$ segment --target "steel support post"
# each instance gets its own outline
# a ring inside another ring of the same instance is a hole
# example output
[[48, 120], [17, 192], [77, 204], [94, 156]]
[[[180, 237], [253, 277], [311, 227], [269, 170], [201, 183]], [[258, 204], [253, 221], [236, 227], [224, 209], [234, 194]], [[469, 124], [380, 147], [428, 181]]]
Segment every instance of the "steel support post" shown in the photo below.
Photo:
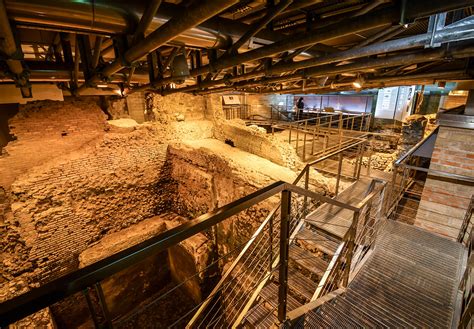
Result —
[[359, 131], [362, 131], [365, 123], [365, 113], [362, 114], [361, 125]]
[[355, 211], [353, 217], [352, 226], [351, 224], [348, 244], [347, 255], [343, 277], [343, 287], [347, 287], [348, 286], [352, 260], [355, 248], [355, 240], [358, 222], [359, 216], [359, 211]]
[[281, 205], [280, 242], [280, 253], [279, 276], [278, 310], [278, 320], [282, 323], [286, 320], [287, 304], [288, 280], [288, 269], [289, 251], [290, 229], [291, 194], [291, 192], [287, 190], [283, 190], [281, 196]]
[[272, 216], [269, 221], [269, 273], [271, 273], [273, 264], [273, 216]]
[[339, 132], [339, 148], [343, 147], [342, 146], [343, 127], [343, 116], [341, 112], [339, 115], [338, 134]]
[[[309, 176], [310, 166], [306, 167], [305, 176], [305, 184], [304, 186], [307, 191], [309, 187]], [[306, 216], [308, 213], [308, 197], [306, 196], [304, 196], [304, 203], [303, 216], [307, 217]]]
[[360, 177], [361, 168], [362, 164], [363, 157], [365, 145], [364, 144], [360, 144], [359, 147], [360, 151], [359, 152], [359, 159], [357, 171], [357, 179], [361, 178]]
[[101, 308], [106, 322], [105, 326], [107, 327], [105, 328], [113, 328], [113, 325], [109, 310], [108, 309], [103, 291], [100, 282], [95, 283], [95, 287], [98, 297]]
[[298, 155], [299, 139], [299, 123], [297, 123], [296, 130], [296, 152]]
[[368, 143], [368, 155], [367, 172], [367, 176], [370, 176], [371, 165], [372, 157], [372, 150], [370, 140]]
[[353, 178], [356, 179], [358, 170], [359, 158], [360, 149], [360, 145], [357, 146], [356, 161], [354, 165]]
[[90, 314], [95, 328], [100, 328], [100, 324], [96, 315], [92, 301], [90, 297], [89, 290], [89, 288], [87, 288], [83, 290], [83, 294], [85, 297]]
[[389, 215], [388, 212], [390, 209], [392, 205], [392, 203], [394, 203], [396, 198], [397, 198], [395, 190], [396, 188], [396, 183], [398, 167], [396, 165], [392, 165], [393, 173], [392, 177], [391, 188], [389, 192], [389, 196], [387, 205], [387, 209], [385, 209], [386, 214], [387, 216]]
[[336, 182], [335, 195], [337, 196], [338, 194], [339, 186], [341, 175], [343, 159], [343, 152], [340, 152], [339, 155], [338, 169]]
[[306, 160], [306, 148], [307, 134], [305, 129], [304, 133], [303, 142], [303, 162], [307, 161]]
[[369, 131], [371, 122], [371, 114], [369, 114], [368, 116], [367, 114], [366, 120], [366, 124], [365, 131]]

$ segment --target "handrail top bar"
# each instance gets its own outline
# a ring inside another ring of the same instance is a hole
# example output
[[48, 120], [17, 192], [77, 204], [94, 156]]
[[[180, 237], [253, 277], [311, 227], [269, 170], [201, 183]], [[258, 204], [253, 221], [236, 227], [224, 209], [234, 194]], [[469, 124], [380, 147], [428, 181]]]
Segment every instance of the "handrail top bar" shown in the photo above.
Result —
[[[314, 112], [316, 113], [320, 113], [325, 115], [326, 116], [322, 116], [294, 121], [288, 122], [291, 124], [303, 123], [306, 122], [316, 120], [321, 118], [325, 118], [333, 116], [345, 116], [343, 115], [358, 117], [369, 116], [372, 114], [370, 113], [365, 113], [365, 112], [358, 114], [354, 113], [338, 112]], [[333, 123], [339, 122], [338, 121], [338, 120], [333, 121]], [[341, 120], [346, 120], [349, 118], [344, 118]], [[327, 123], [322, 123], [324, 124], [328, 123], [326, 122]]]
[[333, 299], [347, 290], [343, 287], [335, 290], [313, 301], [311, 301], [287, 313], [287, 321], [293, 321], [299, 318], [307, 313], [312, 310]]
[[48, 306], [64, 298], [82, 290], [118, 272], [123, 269], [144, 259], [149, 256], [163, 251], [170, 247], [179, 243], [194, 235], [207, 229], [244, 210], [285, 190], [333, 204], [337, 206], [357, 212], [358, 208], [304, 189], [286, 182], [278, 181], [215, 210], [207, 213], [140, 243], [78, 270], [68, 274], [6, 301], [0, 304], [0, 328], [5, 326]]
[[474, 184], [474, 177], [451, 173], [437, 170], [408, 165], [403, 164], [403, 167], [409, 169], [421, 171], [428, 173], [428, 175], [436, 177], [448, 178], [451, 179], [458, 180]]
[[322, 157], [311, 162], [307, 163], [307, 166], [312, 166], [318, 163], [327, 159], [332, 156], [336, 155], [341, 152], [359, 145], [360, 144], [367, 142], [367, 140], [363, 139], [364, 140], [359, 140], [359, 141], [339, 149], [329, 154]]
[[438, 127], [428, 134], [429, 135], [424, 138], [420, 141], [414, 146], [406, 153], [401, 157], [394, 162], [394, 166], [398, 166], [403, 162], [417, 150], [421, 145], [425, 143], [427, 139], [428, 139], [434, 134], [438, 132], [439, 127]]

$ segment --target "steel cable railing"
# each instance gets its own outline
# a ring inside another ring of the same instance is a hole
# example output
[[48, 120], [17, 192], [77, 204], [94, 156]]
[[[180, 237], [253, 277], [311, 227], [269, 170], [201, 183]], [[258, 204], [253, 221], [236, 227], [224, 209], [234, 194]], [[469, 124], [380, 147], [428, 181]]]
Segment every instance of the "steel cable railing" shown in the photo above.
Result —
[[367, 256], [369, 250], [373, 249], [376, 244], [376, 238], [381, 229], [384, 222], [383, 211], [383, 202], [386, 183], [381, 181], [374, 180], [370, 186], [366, 196], [357, 206], [358, 211], [355, 211], [351, 222], [347, 227], [347, 231], [342, 240], [317, 286], [313, 296], [308, 304], [304, 305], [299, 308], [294, 310], [289, 313], [286, 325], [302, 325], [305, 321], [305, 314], [315, 308], [322, 304], [318, 301], [326, 298], [335, 290], [341, 287], [346, 287], [357, 270]]
[[[214, 323], [219, 310], [224, 310], [227, 324], [235, 323], [241, 321], [242, 317], [243, 311], [249, 304], [251, 297], [255, 292], [248, 288], [262, 283], [268, 271], [272, 271], [279, 254], [279, 247], [280, 239], [279, 235], [280, 227], [280, 220], [277, 208], [263, 224], [260, 229], [260, 239], [256, 240], [246, 251], [245, 255], [238, 264], [233, 266], [233, 274], [227, 274], [227, 282], [233, 282], [228, 289], [222, 290], [220, 296], [207, 306], [207, 310], [200, 316], [200, 320], [195, 322], [191, 321], [192, 326], [198, 328], [204, 326], [209, 326], [209, 323]], [[303, 197], [294, 196], [291, 201], [290, 232], [294, 232], [298, 223], [304, 215], [303, 211], [305, 198]], [[239, 275], [239, 271], [246, 274], [243, 281], [235, 280], [235, 275]], [[240, 298], [234, 297], [238, 294]], [[267, 245], [271, 243], [271, 247]]]

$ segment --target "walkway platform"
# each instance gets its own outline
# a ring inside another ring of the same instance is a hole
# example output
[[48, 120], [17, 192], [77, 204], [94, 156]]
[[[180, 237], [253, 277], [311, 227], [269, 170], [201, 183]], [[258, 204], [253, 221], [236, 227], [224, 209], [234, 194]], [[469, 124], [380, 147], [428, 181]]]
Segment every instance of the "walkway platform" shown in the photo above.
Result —
[[306, 314], [304, 323], [297, 326], [301, 328], [332, 327], [342, 328], [393, 327], [448, 328], [452, 324], [458, 285], [464, 266], [466, 255], [464, 247], [460, 244], [407, 224], [392, 221], [388, 221], [378, 238], [375, 249], [354, 279], [350, 282], [346, 291], [317, 309]]
[[[326, 203], [307, 216], [306, 222], [337, 237], [342, 239], [350, 226], [352, 222], [354, 212], [350, 210]], [[369, 189], [372, 179], [368, 178], [361, 178], [339, 194], [333, 199], [350, 205], [355, 206], [365, 198], [369, 193]]]

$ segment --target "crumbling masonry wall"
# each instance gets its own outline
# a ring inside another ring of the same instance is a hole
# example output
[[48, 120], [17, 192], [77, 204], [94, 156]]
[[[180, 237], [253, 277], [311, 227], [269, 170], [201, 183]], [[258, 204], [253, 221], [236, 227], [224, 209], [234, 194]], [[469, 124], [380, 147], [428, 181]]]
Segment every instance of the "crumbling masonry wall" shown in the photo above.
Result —
[[2, 264], [0, 286], [0, 300], [4, 300], [76, 268], [78, 255], [92, 243], [107, 234], [118, 231], [151, 216], [164, 211], [171, 205], [174, 196], [159, 186], [166, 186], [169, 179], [164, 169], [167, 147], [170, 140], [178, 140], [184, 136], [188, 138], [203, 138], [211, 136], [211, 123], [207, 121], [197, 122], [170, 122], [166, 127], [152, 123], [129, 129], [114, 128], [106, 122], [104, 114], [95, 102], [73, 100], [65, 102], [35, 102], [21, 107], [19, 114], [10, 121], [11, 129], [17, 139], [7, 145], [5, 154], [0, 157], [0, 213], [2, 240]]
[[[190, 141], [171, 144], [169, 148], [169, 158], [171, 165], [171, 175], [176, 184], [177, 198], [175, 208], [183, 216], [192, 218], [227, 204], [251, 193], [278, 180], [293, 182], [296, 177], [296, 173], [289, 169], [275, 164], [270, 161], [230, 146], [220, 141], [213, 139]], [[223, 252], [233, 250], [235, 246], [240, 245], [253, 233], [278, 200], [275, 198], [262, 202], [219, 225], [218, 240]]]

